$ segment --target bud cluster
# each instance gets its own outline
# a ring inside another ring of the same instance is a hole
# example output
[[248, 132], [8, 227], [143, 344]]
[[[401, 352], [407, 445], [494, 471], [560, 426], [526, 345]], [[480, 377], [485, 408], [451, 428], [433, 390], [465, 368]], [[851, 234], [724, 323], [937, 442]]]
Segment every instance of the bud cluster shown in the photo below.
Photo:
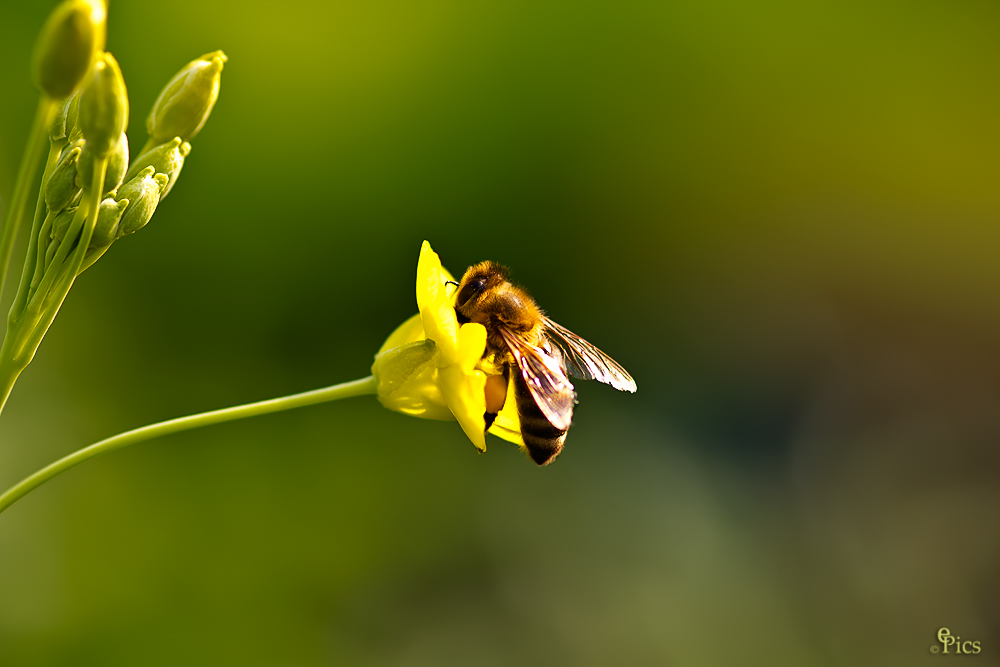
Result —
[[[128, 138], [129, 102], [124, 80], [116, 59], [104, 50], [106, 35], [106, 0], [61, 0], [46, 22], [36, 43], [31, 74], [42, 94], [0, 236], [0, 290], [2, 294], [19, 228], [31, 230], [17, 293], [8, 312], [6, 332], [0, 350], [0, 410], [18, 376], [30, 362], [78, 275], [100, 258], [115, 240], [141, 229], [148, 223], [162, 199], [171, 191], [192, 148], [188, 142], [202, 129], [218, 98], [222, 68], [228, 58], [219, 50], [188, 63], [162, 90], [146, 122], [149, 139], [137, 155], [131, 155]], [[50, 143], [33, 218], [29, 213], [32, 185], [42, 159], [46, 135]]]
[[42, 245], [60, 244], [71, 227], [71, 222], [84, 199], [84, 191], [91, 187], [95, 166], [103, 161], [107, 166], [93, 234], [87, 249], [89, 254], [106, 250], [115, 240], [139, 230], [148, 223], [159, 203], [173, 188], [191, 148], [189, 141], [203, 126], [218, 97], [221, 69], [226, 60], [224, 52], [216, 51], [189, 63], [164, 88], [147, 120], [150, 138], [140, 155], [129, 165], [129, 144], [125, 132], [128, 119], [128, 97], [118, 64], [109, 53], [98, 54], [83, 87], [59, 103], [49, 127], [49, 137], [54, 146], [61, 146], [57, 163], [42, 183], [48, 223], [41, 231], [46, 237]]
[[[93, 235], [87, 250], [103, 250], [123, 236], [133, 233], [147, 224], [158, 205], [175, 183], [191, 147], [189, 143], [181, 141], [179, 137], [148, 150], [128, 168], [129, 154], [128, 138], [121, 132], [106, 156], [107, 162], [102, 198]], [[54, 218], [48, 235], [52, 240], [61, 241], [69, 228], [69, 222], [80, 205], [84, 189], [90, 186], [97, 156], [85, 134], [77, 132], [78, 139], [63, 148], [59, 160], [44, 184], [44, 200], [49, 213]], [[68, 127], [67, 135], [73, 135], [77, 128]]]

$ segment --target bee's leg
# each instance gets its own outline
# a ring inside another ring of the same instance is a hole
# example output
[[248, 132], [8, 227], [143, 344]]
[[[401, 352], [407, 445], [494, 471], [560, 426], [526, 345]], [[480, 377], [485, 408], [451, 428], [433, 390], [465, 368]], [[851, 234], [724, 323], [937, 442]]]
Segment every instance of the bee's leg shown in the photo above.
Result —
[[486, 409], [484, 416], [487, 430], [491, 427], [500, 411], [503, 407], [506, 399], [509, 381], [509, 366], [505, 366], [503, 375], [488, 376], [485, 389]]

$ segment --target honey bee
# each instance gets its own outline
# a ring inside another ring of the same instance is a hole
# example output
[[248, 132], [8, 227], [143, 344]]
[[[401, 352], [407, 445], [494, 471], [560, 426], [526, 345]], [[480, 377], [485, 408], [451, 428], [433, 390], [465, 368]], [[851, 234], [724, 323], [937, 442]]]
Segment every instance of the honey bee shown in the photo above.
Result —
[[562, 450], [576, 402], [576, 392], [568, 377], [597, 380], [623, 391], [635, 392], [636, 384], [624, 368], [590, 343], [548, 318], [525, 291], [509, 282], [506, 267], [487, 261], [470, 267], [456, 286], [455, 310], [460, 324], [472, 322], [482, 324], [488, 333], [484, 359], [492, 356], [494, 364], [503, 369], [501, 391], [492, 393], [500, 399], [491, 400], [488, 383], [487, 396], [486, 427], [490, 427], [504, 403], [508, 383], [513, 382], [513, 392], [520, 421], [522, 438], [530, 458], [539, 465], [549, 464]]

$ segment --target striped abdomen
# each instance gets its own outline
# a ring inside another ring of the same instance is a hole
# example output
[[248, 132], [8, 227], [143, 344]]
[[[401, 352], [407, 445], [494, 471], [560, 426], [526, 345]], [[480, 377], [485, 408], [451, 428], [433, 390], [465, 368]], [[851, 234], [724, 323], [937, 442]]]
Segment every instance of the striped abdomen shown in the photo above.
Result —
[[512, 368], [510, 372], [514, 382], [514, 393], [520, 422], [522, 438], [532, 460], [539, 465], [547, 465], [560, 453], [566, 436], [567, 430], [557, 428], [549, 422], [538, 407], [528, 388], [522, 375], [516, 368]]

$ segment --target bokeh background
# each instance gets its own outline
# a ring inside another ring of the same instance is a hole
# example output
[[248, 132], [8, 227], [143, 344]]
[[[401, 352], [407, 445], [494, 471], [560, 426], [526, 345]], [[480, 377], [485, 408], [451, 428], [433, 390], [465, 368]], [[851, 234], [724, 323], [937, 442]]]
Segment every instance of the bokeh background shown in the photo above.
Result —
[[[120, 242], [80, 279], [0, 419], [0, 487], [81, 446], [152, 421], [364, 377], [383, 338], [415, 309], [413, 281], [419, 244], [428, 238], [454, 273], [483, 258], [504, 262], [555, 319], [607, 350], [637, 377], [635, 396], [581, 382], [579, 409], [563, 457], [542, 470], [497, 438], [480, 457], [456, 424], [409, 419], [362, 398], [162, 438], [92, 461], [45, 486], [0, 516], [0, 665], [387, 665], [913, 665], [948, 658], [929, 653], [939, 627], [982, 644], [976, 665], [1000, 665], [1000, 227], [1000, 4], [976, 1], [550, 2], [441, 0], [349, 2], [112, 2], [108, 42], [130, 86], [132, 147], [145, 142], [144, 118], [162, 85], [189, 59], [221, 47], [230, 56], [217, 109], [195, 144], [178, 185], [147, 228]], [[0, 192], [8, 196], [36, 98], [27, 74], [32, 40], [53, 2], [8, 1], [0, 9]]]

